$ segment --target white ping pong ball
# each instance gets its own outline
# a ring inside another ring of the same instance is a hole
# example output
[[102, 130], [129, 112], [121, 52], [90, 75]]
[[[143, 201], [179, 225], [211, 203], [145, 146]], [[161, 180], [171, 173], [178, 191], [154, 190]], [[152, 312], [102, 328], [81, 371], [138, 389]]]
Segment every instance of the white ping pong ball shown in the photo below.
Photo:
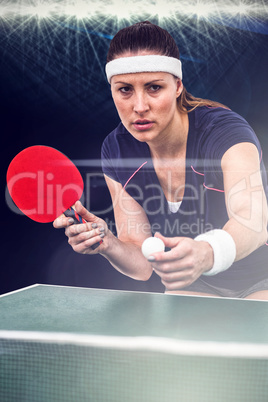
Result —
[[148, 237], [143, 243], [141, 249], [143, 254], [147, 259], [152, 253], [164, 251], [165, 249], [165, 245], [163, 241], [159, 238], [155, 237]]

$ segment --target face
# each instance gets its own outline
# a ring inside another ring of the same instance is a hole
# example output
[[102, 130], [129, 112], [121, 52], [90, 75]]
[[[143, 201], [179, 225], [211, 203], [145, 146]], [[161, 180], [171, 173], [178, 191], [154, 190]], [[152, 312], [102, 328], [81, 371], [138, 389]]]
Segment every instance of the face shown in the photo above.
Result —
[[147, 72], [143, 73], [125, 74], [113, 76], [111, 80], [111, 87], [113, 99], [120, 118], [123, 124], [130, 133], [138, 140], [144, 142], [151, 142], [166, 138], [177, 130], [180, 119], [180, 112], [177, 106], [177, 99], [182, 90], [182, 82], [169, 73], [157, 72]]

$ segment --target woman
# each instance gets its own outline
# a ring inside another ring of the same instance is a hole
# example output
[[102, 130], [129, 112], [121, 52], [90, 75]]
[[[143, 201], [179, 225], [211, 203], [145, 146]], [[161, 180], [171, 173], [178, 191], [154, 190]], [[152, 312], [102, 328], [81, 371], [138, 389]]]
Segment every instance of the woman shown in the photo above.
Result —
[[[172, 37], [163, 29], [148, 22], [141, 22], [119, 31], [111, 42], [106, 65], [107, 78], [111, 85], [112, 96], [122, 123], [105, 139], [102, 150], [103, 170], [113, 202], [117, 233], [117, 238], [109, 231], [105, 222], [85, 209], [80, 203], [75, 204], [77, 211], [88, 223], [74, 226], [72, 219], [61, 217], [53, 223], [56, 228], [65, 227], [69, 242], [76, 252], [87, 254], [101, 253], [119, 271], [135, 279], [148, 280], [154, 269], [169, 293], [264, 299], [268, 300], [268, 276], [266, 264], [268, 249], [265, 244], [267, 237], [267, 220], [266, 177], [259, 143], [254, 133], [245, 120], [221, 104], [193, 97], [183, 86], [179, 51]], [[164, 241], [167, 251], [152, 254], [147, 260], [141, 253], [141, 243], [153, 234]], [[95, 250], [91, 248], [96, 242], [102, 242]]]

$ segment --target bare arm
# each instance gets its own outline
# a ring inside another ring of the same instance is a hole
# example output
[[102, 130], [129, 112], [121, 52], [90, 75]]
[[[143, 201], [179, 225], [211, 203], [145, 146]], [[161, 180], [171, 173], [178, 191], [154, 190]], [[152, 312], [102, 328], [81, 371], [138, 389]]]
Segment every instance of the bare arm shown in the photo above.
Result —
[[[244, 258], [266, 242], [267, 238], [267, 202], [262, 183], [258, 151], [254, 145], [249, 143], [240, 143], [230, 148], [224, 155], [221, 162], [224, 179], [225, 198], [229, 219], [222, 229], [228, 232], [232, 237], [236, 246], [236, 261]], [[160, 277], [167, 290], [173, 290], [180, 289], [192, 283], [203, 273], [210, 270], [213, 265], [213, 256], [212, 249], [206, 241], [198, 242], [188, 238], [168, 238], [158, 235], [172, 251], [165, 253], [158, 253], [154, 254], [155, 260], [153, 264], [155, 271]]]
[[136, 279], [148, 280], [152, 273], [152, 268], [150, 264], [141, 253], [141, 247], [142, 243], [147, 237], [151, 236], [151, 231], [148, 219], [142, 207], [124, 190], [120, 184], [106, 176], [105, 179], [111, 195], [117, 232], [117, 238], [111, 235], [105, 240], [106, 247], [101, 250], [100, 254], [107, 258], [116, 269], [125, 274]]
[[[142, 207], [131, 197], [126, 192], [119, 183], [105, 176], [106, 181], [110, 192], [113, 204], [117, 231], [117, 237], [109, 230], [105, 221], [85, 209], [80, 202], [75, 203], [75, 208], [78, 213], [87, 223], [83, 224], [73, 225], [68, 218], [62, 216], [54, 221], [54, 228], [65, 228], [65, 233], [68, 238], [69, 243], [76, 252], [84, 254], [94, 254], [98, 253], [106, 258], [117, 270], [126, 275], [138, 280], [148, 280], [152, 273], [152, 269], [151, 265], [145, 258], [141, 252], [141, 247], [142, 243], [147, 237], [151, 236], [151, 228], [147, 217]], [[103, 239], [103, 243], [93, 251], [91, 246]]]
[[224, 177], [225, 199], [229, 219], [223, 229], [231, 234], [236, 244], [236, 261], [244, 258], [266, 242], [267, 238], [267, 202], [262, 183], [258, 151], [256, 147], [250, 143], [241, 143], [230, 148], [223, 156], [221, 163]]

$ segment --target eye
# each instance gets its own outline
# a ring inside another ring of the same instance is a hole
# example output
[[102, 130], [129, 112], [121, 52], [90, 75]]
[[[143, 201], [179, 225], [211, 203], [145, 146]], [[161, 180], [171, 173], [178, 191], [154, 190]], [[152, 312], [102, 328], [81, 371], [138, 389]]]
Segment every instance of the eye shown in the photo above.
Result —
[[123, 94], [129, 94], [131, 92], [131, 88], [127, 86], [119, 88], [119, 91]]
[[148, 89], [150, 90], [148, 91], [155, 92], [156, 92], [160, 90], [161, 88], [161, 86], [154, 84], [155, 85], [151, 85]]

